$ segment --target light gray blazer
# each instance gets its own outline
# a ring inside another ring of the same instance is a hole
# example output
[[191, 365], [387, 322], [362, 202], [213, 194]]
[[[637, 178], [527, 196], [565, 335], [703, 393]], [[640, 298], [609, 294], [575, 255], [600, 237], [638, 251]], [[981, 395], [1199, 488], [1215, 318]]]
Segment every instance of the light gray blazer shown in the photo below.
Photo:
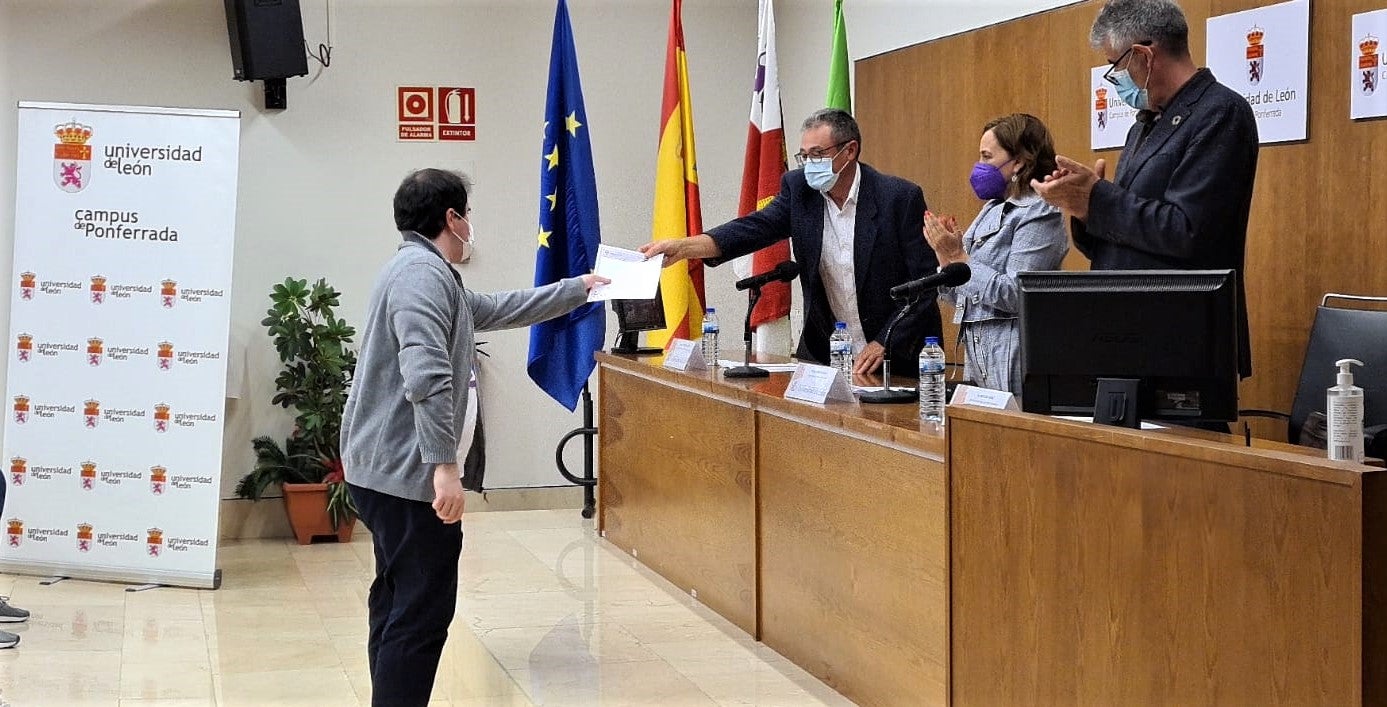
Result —
[[954, 323], [959, 324], [966, 353], [965, 374], [973, 381], [990, 388], [1019, 392], [1019, 340], [1014, 321], [1019, 315], [1019, 295], [1015, 277], [1018, 272], [1059, 269], [1069, 247], [1061, 212], [1033, 193], [1012, 199], [988, 201], [963, 236], [963, 246], [968, 255], [972, 276], [968, 283], [954, 288], [939, 288], [939, 299], [954, 306]]

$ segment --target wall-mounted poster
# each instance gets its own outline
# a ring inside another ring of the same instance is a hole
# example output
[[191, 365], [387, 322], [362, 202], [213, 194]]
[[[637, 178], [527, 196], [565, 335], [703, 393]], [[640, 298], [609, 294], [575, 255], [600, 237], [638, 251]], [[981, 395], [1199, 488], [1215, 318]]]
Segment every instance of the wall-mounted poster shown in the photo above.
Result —
[[1091, 150], [1103, 150], [1123, 147], [1130, 129], [1135, 122], [1136, 110], [1124, 102], [1118, 95], [1115, 86], [1101, 78], [1111, 67], [1106, 64], [1091, 69], [1090, 84], [1091, 88], [1088, 98], [1091, 122]]
[[1305, 139], [1307, 135], [1308, 93], [1309, 0], [1293, 1], [1207, 19], [1207, 63], [1218, 80], [1246, 97], [1256, 116], [1261, 144]]
[[1352, 24], [1351, 47], [1349, 60], [1350, 102], [1350, 117], [1354, 119], [1387, 116], [1387, 86], [1383, 86], [1383, 79], [1387, 73], [1387, 53], [1380, 48], [1381, 38], [1387, 35], [1387, 9], [1353, 15]]

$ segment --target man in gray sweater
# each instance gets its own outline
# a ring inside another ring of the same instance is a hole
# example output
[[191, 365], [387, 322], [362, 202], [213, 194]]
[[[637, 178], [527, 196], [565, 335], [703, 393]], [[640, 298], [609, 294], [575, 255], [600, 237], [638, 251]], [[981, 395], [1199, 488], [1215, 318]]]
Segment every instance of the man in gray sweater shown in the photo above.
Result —
[[525, 326], [563, 315], [583, 304], [592, 285], [606, 280], [591, 274], [542, 287], [491, 294], [470, 292], [451, 265], [468, 260], [475, 237], [467, 217], [469, 184], [463, 174], [425, 168], [407, 176], [394, 195], [394, 219], [404, 241], [375, 282], [369, 302], [355, 379], [345, 406], [341, 431], [341, 451], [351, 496], [374, 541], [376, 576], [370, 590], [368, 655], [373, 687], [373, 705], [427, 705], [456, 604], [464, 496], [457, 456], [457, 429], [464, 418], [474, 351], [474, 332]]

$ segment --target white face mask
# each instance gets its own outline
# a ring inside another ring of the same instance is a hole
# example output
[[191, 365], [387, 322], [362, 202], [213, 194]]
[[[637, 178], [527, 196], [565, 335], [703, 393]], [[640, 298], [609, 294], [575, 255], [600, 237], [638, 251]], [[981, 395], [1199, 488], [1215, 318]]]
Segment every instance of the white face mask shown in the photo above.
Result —
[[459, 261], [452, 264], [463, 264], [469, 262], [475, 252], [476, 246], [476, 234], [475, 227], [469, 218], [465, 217], [461, 219], [468, 224], [470, 239], [464, 239], [454, 231], [449, 231], [462, 245], [463, 253]]
[[814, 159], [806, 160], [804, 167], [804, 174], [808, 185], [812, 188], [825, 193], [831, 190], [838, 180], [839, 172], [835, 172], [832, 165], [833, 157], [825, 157]]

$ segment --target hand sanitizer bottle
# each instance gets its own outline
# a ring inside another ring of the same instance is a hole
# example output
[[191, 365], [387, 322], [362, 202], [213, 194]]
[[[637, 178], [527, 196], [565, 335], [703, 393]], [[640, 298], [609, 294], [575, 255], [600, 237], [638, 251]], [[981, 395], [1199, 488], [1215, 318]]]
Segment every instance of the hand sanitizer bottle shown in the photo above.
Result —
[[1363, 362], [1353, 359], [1343, 359], [1336, 362], [1339, 369], [1336, 385], [1327, 390], [1328, 445], [1329, 459], [1362, 463], [1364, 459], [1364, 427], [1363, 422], [1364, 408], [1363, 389], [1354, 385], [1351, 365], [1363, 366]]

